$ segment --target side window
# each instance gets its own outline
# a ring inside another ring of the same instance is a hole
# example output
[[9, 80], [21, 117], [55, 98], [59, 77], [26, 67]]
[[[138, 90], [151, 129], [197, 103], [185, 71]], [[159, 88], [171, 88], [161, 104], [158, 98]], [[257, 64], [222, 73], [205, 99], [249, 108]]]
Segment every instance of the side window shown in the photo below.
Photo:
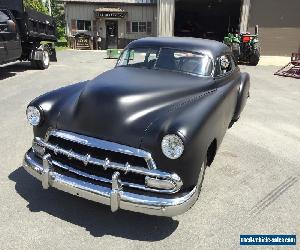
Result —
[[159, 52], [159, 50], [154, 48], [153, 49], [145, 48], [135, 48], [137, 49], [128, 50], [124, 51], [117, 64], [117, 66], [128, 66], [140, 68], [153, 68], [156, 63]]
[[0, 32], [7, 32], [7, 21], [11, 19], [10, 18], [7, 13], [6, 13], [2, 10], [0, 10]]
[[130, 58], [128, 62], [128, 65], [140, 65], [144, 64], [146, 57], [147, 51], [143, 49], [138, 49], [134, 50], [130, 50], [130, 53], [129, 58]]
[[2, 10], [0, 10], [0, 23], [4, 23], [8, 21], [9, 19], [10, 21], [10, 19], [7, 13], [6, 13]]

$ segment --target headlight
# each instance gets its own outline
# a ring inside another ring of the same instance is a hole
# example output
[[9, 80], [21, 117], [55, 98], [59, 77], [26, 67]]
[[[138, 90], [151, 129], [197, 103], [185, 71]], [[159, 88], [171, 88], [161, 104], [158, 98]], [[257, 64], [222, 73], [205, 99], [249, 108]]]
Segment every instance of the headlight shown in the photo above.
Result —
[[184, 145], [182, 140], [179, 136], [172, 134], [174, 135], [166, 135], [163, 139], [161, 145], [162, 151], [165, 156], [171, 159], [178, 159], [182, 154], [184, 150]]
[[36, 126], [40, 124], [41, 118], [41, 114], [39, 110], [35, 107], [31, 106], [30, 105], [27, 109], [26, 113], [28, 122], [33, 126]]

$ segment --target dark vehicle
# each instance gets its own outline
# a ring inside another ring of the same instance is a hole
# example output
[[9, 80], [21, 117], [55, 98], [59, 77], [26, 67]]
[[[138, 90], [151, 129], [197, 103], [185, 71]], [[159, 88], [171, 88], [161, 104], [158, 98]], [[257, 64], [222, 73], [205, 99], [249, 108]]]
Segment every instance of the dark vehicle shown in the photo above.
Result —
[[260, 48], [258, 36], [258, 26], [256, 26], [255, 32], [254, 36], [249, 33], [241, 33], [243, 34], [235, 33], [229, 33], [224, 39], [224, 43], [230, 47], [233, 53], [236, 60], [236, 61], [249, 64], [255, 66], [259, 63], [260, 57]]
[[[24, 61], [31, 61], [33, 67], [40, 69], [45, 69], [49, 67], [50, 60], [56, 61], [56, 54], [55, 49], [52, 45], [52, 43], [57, 41], [55, 34], [55, 23], [53, 18], [31, 9], [24, 9], [22, 0], [1, 0], [0, 5], [0, 65], [19, 60]], [[48, 44], [42, 44], [42, 41], [48, 41]]]
[[214, 41], [191, 38], [145, 38], [130, 43], [121, 55], [115, 68], [98, 76], [94, 80], [83, 82], [53, 91], [37, 98], [30, 103], [27, 109], [28, 122], [33, 125], [34, 139], [32, 147], [25, 155], [23, 166], [28, 172], [41, 181], [44, 188], [51, 187], [110, 206], [112, 211], [123, 209], [154, 215], [172, 216], [185, 212], [196, 202], [201, 189], [206, 167], [211, 165], [227, 129], [239, 118], [249, 95], [249, 75], [241, 72], [235, 63], [231, 51], [226, 45]]

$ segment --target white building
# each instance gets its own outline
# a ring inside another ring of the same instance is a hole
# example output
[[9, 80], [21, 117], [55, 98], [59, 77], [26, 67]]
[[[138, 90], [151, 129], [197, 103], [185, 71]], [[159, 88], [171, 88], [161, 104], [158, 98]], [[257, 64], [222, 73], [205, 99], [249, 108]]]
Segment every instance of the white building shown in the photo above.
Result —
[[260, 25], [260, 38], [262, 45], [262, 53], [269, 55], [290, 55], [292, 51], [297, 51], [300, 46], [300, 20], [299, 16], [300, 0], [183, 0], [62, 0], [65, 4], [65, 9], [67, 28], [67, 35], [70, 37], [81, 30], [87, 30], [94, 37], [94, 41], [101, 39], [101, 48], [122, 48], [132, 40], [147, 36], [188, 36], [208, 38], [222, 41], [225, 35], [231, 31], [241, 31], [239, 32], [253, 31], [256, 24]]
[[133, 0], [125, 0], [121, 1], [109, 0], [64, 0], [65, 4], [66, 32], [69, 37], [83, 30], [88, 31], [94, 38], [101, 38], [101, 48], [124, 48], [130, 41], [147, 36], [157, 36], [157, 6], [156, 1], [150, 0], [139, 1]]

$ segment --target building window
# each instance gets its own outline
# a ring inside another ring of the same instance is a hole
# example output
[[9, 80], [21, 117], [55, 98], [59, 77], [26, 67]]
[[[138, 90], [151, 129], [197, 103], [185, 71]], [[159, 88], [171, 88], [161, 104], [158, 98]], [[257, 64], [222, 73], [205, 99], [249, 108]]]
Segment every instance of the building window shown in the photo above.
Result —
[[146, 22], [139, 22], [139, 32], [143, 32], [142, 33], [146, 32]]
[[83, 20], [77, 20], [77, 30], [82, 30], [91, 31], [91, 21]]
[[152, 32], [152, 22], [147, 22], [147, 34], [151, 34]]
[[126, 25], [126, 29], [127, 33], [131, 33], [129, 32], [136, 33], [144, 33], [151, 34], [152, 32], [152, 22], [132, 22], [131, 25], [131, 32], [130, 29], [130, 22], [127, 22]]
[[135, 33], [139, 32], [138, 28], [139, 26], [139, 22], [132, 22], [132, 27], [131, 32]]

